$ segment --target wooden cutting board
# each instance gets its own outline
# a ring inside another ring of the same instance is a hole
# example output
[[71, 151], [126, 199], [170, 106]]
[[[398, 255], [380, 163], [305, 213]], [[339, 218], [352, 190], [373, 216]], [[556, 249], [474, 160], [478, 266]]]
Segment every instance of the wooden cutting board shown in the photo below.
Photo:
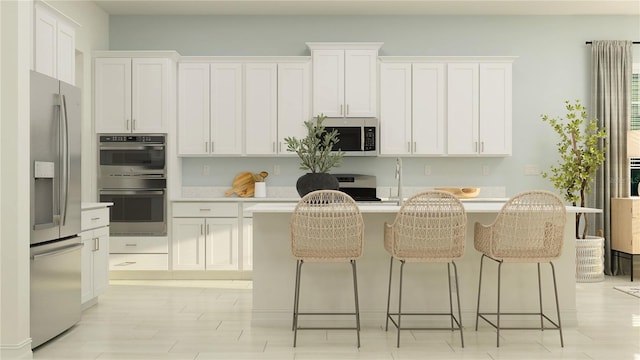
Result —
[[244, 172], [240, 173], [235, 177], [233, 181], [232, 188], [224, 192], [226, 197], [235, 194], [240, 197], [253, 197], [254, 195], [255, 181], [263, 181], [269, 174], [264, 171], [256, 174], [249, 172]]
[[478, 196], [480, 189], [478, 188], [466, 188], [446, 187], [438, 187], [434, 189], [448, 192], [452, 194], [458, 198], [474, 198]]

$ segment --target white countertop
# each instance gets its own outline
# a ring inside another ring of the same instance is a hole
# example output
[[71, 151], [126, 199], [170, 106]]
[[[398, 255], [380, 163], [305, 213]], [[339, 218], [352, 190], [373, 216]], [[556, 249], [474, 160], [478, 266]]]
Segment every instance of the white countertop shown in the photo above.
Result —
[[113, 202], [82, 202], [81, 205], [81, 210], [87, 210], [101, 208], [112, 206], [113, 206]]
[[[463, 201], [466, 213], [496, 213], [500, 211], [505, 201], [484, 201], [478, 199], [473, 201]], [[295, 207], [296, 203], [263, 203], [254, 205], [244, 210], [247, 212], [258, 213], [292, 213]], [[362, 213], [397, 213], [401, 207], [395, 204], [385, 203], [376, 204], [371, 203], [363, 203], [358, 205]], [[575, 207], [573, 206], [566, 206], [567, 212], [574, 213], [599, 213], [603, 211], [599, 209]]]

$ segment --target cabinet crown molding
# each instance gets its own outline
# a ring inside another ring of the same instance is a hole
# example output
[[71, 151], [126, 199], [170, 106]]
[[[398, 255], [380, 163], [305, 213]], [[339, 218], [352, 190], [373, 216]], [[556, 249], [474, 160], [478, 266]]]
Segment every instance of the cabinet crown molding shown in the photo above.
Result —
[[307, 42], [306, 45], [311, 50], [341, 50], [339, 49], [347, 50], [345, 49], [354, 50], [374, 50], [378, 51], [384, 43], [382, 42]]
[[453, 63], [458, 62], [460, 63], [473, 62], [484, 63], [482, 62], [499, 63], [501, 62], [506, 63], [513, 63], [519, 56], [378, 56], [379, 61], [387, 63], [400, 62], [422, 62], [426, 63], [433, 62], [442, 62]]
[[180, 59], [180, 55], [178, 52], [171, 50], [160, 50], [158, 51], [94, 51], [91, 55], [95, 58], [168, 58], [174, 61], [178, 61]]
[[223, 63], [227, 62], [234, 63], [286, 63], [288, 62], [295, 63], [311, 61], [311, 56], [182, 56], [179, 60], [180, 63]]
[[60, 18], [57, 20], [62, 20], [68, 24], [77, 28], [81, 28], [82, 25], [56, 8], [52, 5], [45, 1], [41, 0], [34, 1], [34, 6], [46, 9], [47, 11], [55, 13], [55, 16]]

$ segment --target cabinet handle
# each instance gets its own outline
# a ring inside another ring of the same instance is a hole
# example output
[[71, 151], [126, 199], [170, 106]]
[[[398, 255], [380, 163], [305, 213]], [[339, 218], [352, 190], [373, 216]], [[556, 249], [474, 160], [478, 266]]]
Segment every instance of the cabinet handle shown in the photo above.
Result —
[[479, 143], [481, 144], [480, 147], [480, 152], [483, 153], [484, 153], [484, 143], [483, 141]]
[[346, 114], [344, 115], [348, 115], [349, 113], [349, 104], [347, 104], [346, 107]]
[[214, 142], [212, 141], [210, 146], [211, 152], [212, 154], [214, 151]]
[[282, 142], [279, 142], [279, 150], [278, 150], [281, 154], [282, 150]]
[[208, 153], [208, 141], [205, 141], [205, 153]]
[[478, 141], [474, 142], [474, 150], [475, 152], [479, 152], [478, 149], [478, 142], [476, 142]]
[[126, 124], [126, 130], [130, 130], [130, 121], [131, 120], [127, 119]]
[[136, 130], [136, 121], [134, 118], [132, 121], [132, 129], [135, 130]]
[[417, 150], [417, 144], [414, 140], [413, 146], [414, 144], [413, 149], [414, 154]]
[[209, 208], [201, 208], [198, 210], [203, 211], [211, 211], [211, 209]]
[[409, 142], [407, 142], [408, 147], [406, 148], [408, 148], [408, 152], [411, 152], [411, 143]]
[[276, 145], [275, 141], [273, 142], [272, 143], [272, 152], [275, 153], [276, 151]]
[[99, 251], [100, 249], [100, 239], [98, 238], [96, 238], [96, 251]]
[[210, 224], [206, 224], [206, 234], [209, 235], [210, 234], [209, 225]]
[[128, 243], [124, 245], [127, 247], [135, 247], [138, 245], [134, 243]]
[[343, 104], [341, 104], [340, 107], [340, 115], [343, 115]]
[[201, 224], [200, 228], [201, 232], [201, 235], [204, 235], [204, 228], [202, 227], [205, 227]]
[[90, 219], [92, 220], [90, 221], [95, 221], [100, 219], [100, 217], [95, 217]]

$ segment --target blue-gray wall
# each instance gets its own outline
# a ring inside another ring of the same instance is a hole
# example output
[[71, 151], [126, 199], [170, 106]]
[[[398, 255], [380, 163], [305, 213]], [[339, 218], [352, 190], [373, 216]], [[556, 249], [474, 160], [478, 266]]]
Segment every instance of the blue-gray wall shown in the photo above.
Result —
[[[513, 68], [513, 156], [505, 158], [404, 158], [404, 184], [411, 186], [464, 185], [506, 186], [508, 196], [530, 188], [553, 189], [548, 181], [538, 176], [524, 176], [524, 165], [531, 164], [546, 170], [558, 158], [555, 149], [557, 138], [548, 125], [540, 120], [540, 114], [563, 115], [564, 100], [580, 99], [589, 106], [589, 84], [590, 47], [584, 41], [604, 39], [631, 40], [640, 41], [640, 16], [110, 16], [110, 50], [175, 50], [186, 56], [264, 55], [273, 56], [289, 56], [310, 55], [304, 42], [333, 41], [361, 41], [384, 42], [380, 56], [424, 55], [429, 56], [518, 56]], [[293, 185], [303, 171], [298, 169], [298, 158], [184, 158], [183, 163], [183, 185], [206, 186], [228, 186], [237, 172], [266, 170], [273, 174], [266, 181], [271, 185]], [[395, 160], [391, 158], [347, 158], [335, 172], [353, 172], [377, 175], [379, 185], [394, 185]], [[212, 170], [210, 176], [203, 176], [203, 165], [209, 165]], [[423, 175], [425, 164], [431, 166], [432, 176]], [[482, 165], [489, 165], [490, 175], [482, 175]], [[640, 46], [635, 46], [635, 60], [640, 61]], [[280, 165], [281, 175], [273, 175], [274, 165]]]

